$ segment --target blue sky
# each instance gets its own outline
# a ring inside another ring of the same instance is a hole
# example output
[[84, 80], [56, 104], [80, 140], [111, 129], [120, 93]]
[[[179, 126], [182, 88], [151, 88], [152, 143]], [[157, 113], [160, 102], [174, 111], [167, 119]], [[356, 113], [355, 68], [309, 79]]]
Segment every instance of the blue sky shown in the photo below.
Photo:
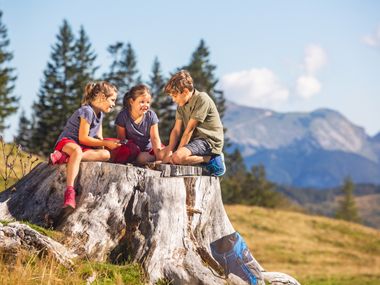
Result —
[[[284, 112], [295, 111], [310, 111], [320, 108], [330, 108], [340, 112], [355, 124], [364, 128], [370, 136], [380, 132], [380, 19], [380, 1], [372, 0], [342, 1], [332, 0], [328, 1], [278, 0], [256, 1], [213, 1], [199, 0], [183, 2], [165, 0], [161, 1], [149, 1], [45, 0], [0, 0], [0, 8], [3, 12], [3, 22], [7, 27], [14, 58], [11, 65], [16, 68], [18, 77], [15, 93], [21, 96], [21, 105], [30, 115], [32, 102], [36, 99], [41, 80], [59, 29], [64, 19], [67, 19], [76, 35], [83, 24], [98, 57], [96, 62], [100, 67], [98, 76], [108, 69], [110, 61], [106, 48], [117, 41], [130, 42], [137, 53], [138, 67], [144, 79], [148, 78], [154, 58], [159, 57], [165, 75], [188, 62], [200, 39], [204, 39], [211, 52], [211, 62], [217, 66], [216, 74], [227, 98], [237, 103]], [[13, 126], [5, 132], [5, 138], [10, 139], [17, 132], [18, 114], [7, 120]]]

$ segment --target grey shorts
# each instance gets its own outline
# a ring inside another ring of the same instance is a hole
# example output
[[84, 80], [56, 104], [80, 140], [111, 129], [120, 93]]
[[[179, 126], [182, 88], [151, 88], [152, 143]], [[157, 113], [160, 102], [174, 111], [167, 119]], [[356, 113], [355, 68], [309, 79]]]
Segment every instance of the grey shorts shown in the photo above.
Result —
[[212, 150], [210, 146], [205, 139], [199, 138], [198, 138], [191, 141], [186, 145], [183, 147], [185, 147], [191, 151], [192, 155], [201, 156], [208, 156], [212, 155], [211, 150]]

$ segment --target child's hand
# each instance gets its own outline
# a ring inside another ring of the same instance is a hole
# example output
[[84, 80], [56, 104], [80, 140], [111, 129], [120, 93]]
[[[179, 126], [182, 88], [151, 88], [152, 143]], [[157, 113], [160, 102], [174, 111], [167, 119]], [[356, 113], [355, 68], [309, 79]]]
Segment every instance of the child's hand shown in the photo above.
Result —
[[164, 163], [168, 163], [172, 164], [172, 156], [173, 152], [171, 151], [167, 151], [169, 152], [166, 152], [162, 161]]
[[104, 140], [104, 145], [107, 149], [112, 150], [113, 150], [121, 146], [120, 141], [118, 140]]
[[160, 161], [162, 162], [166, 155], [167, 150], [166, 152], [165, 149], [166, 148], [160, 148], [162, 149], [157, 149], [159, 150], [155, 151], [156, 161]]

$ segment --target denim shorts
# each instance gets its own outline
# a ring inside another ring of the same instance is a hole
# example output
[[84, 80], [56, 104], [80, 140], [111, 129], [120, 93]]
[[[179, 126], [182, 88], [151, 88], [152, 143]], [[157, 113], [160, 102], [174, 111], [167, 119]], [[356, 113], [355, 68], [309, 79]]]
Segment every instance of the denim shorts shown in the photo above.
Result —
[[183, 147], [185, 147], [191, 151], [192, 155], [201, 156], [211, 156], [212, 154], [212, 150], [210, 146], [206, 140], [202, 138], [198, 138], [191, 141], [186, 145]]

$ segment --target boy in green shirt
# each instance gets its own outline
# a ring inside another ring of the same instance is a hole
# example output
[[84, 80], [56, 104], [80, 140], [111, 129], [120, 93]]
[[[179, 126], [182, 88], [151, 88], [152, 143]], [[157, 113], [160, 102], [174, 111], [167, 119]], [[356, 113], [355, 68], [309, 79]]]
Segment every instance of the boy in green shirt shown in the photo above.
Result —
[[[170, 135], [169, 145], [164, 150], [165, 155], [163, 161], [165, 163], [182, 164], [191, 165], [203, 163], [211, 174], [215, 176], [222, 176], [225, 172], [224, 157], [222, 151], [224, 140], [223, 128], [218, 111], [214, 102], [206, 93], [197, 91], [193, 85], [193, 80], [189, 72], [185, 70], [181, 70], [172, 76], [164, 88], [165, 92], [171, 96], [173, 100], [177, 105], [175, 125]], [[179, 141], [179, 144], [176, 151], [174, 150]], [[184, 127], [184, 130], [181, 137], [181, 132]]]

